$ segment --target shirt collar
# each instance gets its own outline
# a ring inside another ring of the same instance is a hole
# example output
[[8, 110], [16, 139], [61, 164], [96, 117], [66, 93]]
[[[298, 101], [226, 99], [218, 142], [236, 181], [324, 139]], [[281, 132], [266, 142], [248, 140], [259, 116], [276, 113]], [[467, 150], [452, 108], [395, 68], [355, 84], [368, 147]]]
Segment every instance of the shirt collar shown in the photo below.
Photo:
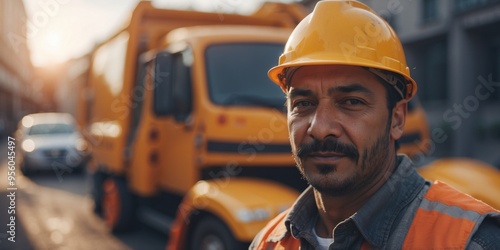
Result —
[[274, 228], [268, 239], [269, 241], [274, 242], [278, 242], [281, 240], [289, 233], [296, 238], [302, 237], [307, 238], [312, 235], [312, 231], [310, 229], [314, 224], [318, 215], [312, 187], [310, 185], [297, 199], [295, 203], [292, 206], [285, 219], [285, 223], [281, 224]]
[[289, 232], [291, 232], [294, 237], [299, 237], [301, 232], [311, 232], [307, 229], [310, 229], [318, 216], [318, 213], [315, 201], [313, 189], [310, 185], [299, 197], [296, 201], [291, 210], [287, 216], [286, 220], [286, 226]]
[[389, 237], [391, 233], [391, 229], [394, 229], [397, 217], [401, 215], [402, 210], [410, 204], [425, 184], [425, 180], [416, 172], [415, 167], [410, 159], [405, 155], [398, 155], [397, 160], [399, 163], [394, 172], [385, 183], [359, 210], [352, 218], [358, 229], [366, 240], [373, 246], [381, 247]]
[[[359, 231], [363, 236], [372, 246], [381, 247], [389, 237], [397, 217], [401, 212], [415, 197], [424, 185], [425, 181], [416, 171], [414, 166], [410, 159], [405, 155], [398, 155], [397, 159], [398, 165], [393, 173], [382, 187], [364, 204], [362, 208], [351, 217]], [[315, 201], [312, 187], [310, 185], [299, 197], [292, 207], [285, 221], [287, 231], [291, 233], [293, 237], [311, 239], [313, 236], [311, 230], [315, 223], [318, 213]]]

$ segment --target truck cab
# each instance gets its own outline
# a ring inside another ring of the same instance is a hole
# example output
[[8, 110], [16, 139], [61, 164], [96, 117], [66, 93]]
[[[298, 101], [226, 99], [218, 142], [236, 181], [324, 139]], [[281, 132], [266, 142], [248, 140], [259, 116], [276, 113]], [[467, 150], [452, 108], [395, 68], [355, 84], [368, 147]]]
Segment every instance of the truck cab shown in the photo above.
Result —
[[89, 81], [83, 90], [85, 98], [80, 101], [80, 125], [86, 129], [87, 138], [91, 147], [92, 159], [88, 165], [93, 181], [93, 197], [96, 211], [113, 231], [127, 230], [137, 220], [143, 221], [167, 233], [172, 232], [170, 238], [175, 249], [202, 249], [218, 246], [224, 249], [244, 249], [263, 226], [272, 218], [291, 205], [306, 184], [296, 169], [291, 153], [284, 110], [285, 96], [267, 77], [267, 70], [275, 64], [293, 28], [307, 13], [298, 5], [270, 3], [249, 16], [189, 11], [157, 9], [150, 2], [140, 1], [126, 26], [96, 48], [93, 54]]
[[[170, 196], [185, 197], [181, 209], [176, 212], [190, 223], [181, 229], [183, 235], [196, 238], [190, 246], [183, 245], [177, 247], [199, 249], [211, 238], [221, 240], [232, 238], [234, 242], [249, 243], [266, 222], [292, 204], [298, 194], [306, 185], [295, 168], [290, 148], [284, 110], [285, 96], [279, 87], [271, 83], [266, 73], [281, 53], [291, 30], [280, 28], [243, 26], [239, 25], [219, 27], [187, 27], [170, 32], [165, 38], [165, 45], [153, 53], [146, 66], [153, 75], [145, 78], [147, 86], [154, 86], [151, 100], [140, 121], [137, 140], [134, 145], [137, 159], [131, 166], [132, 176], [145, 175], [143, 165], [154, 165], [149, 161], [154, 154], [157, 167], [150, 168], [150, 176], [158, 176], [158, 183], [137, 180], [130, 184], [138, 190], [150, 184], [149, 190], [154, 190], [156, 184]], [[226, 228], [226, 230], [201, 230], [212, 226]], [[150, 133], [158, 133], [152, 143]], [[224, 245], [235, 246], [227, 241]], [[231, 231], [230, 235], [222, 234]], [[140, 159], [148, 161], [140, 163]]]

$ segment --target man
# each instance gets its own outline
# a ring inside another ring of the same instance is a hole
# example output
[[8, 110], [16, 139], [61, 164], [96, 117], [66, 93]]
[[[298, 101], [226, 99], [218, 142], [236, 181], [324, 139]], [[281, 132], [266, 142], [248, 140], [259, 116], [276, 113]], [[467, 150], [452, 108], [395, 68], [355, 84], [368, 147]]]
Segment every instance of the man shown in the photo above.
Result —
[[301, 22], [292, 33], [277, 66], [268, 71], [270, 78], [279, 85], [287, 95], [288, 123], [292, 149], [298, 168], [310, 185], [297, 200], [294, 205], [269, 223], [254, 240], [250, 249], [476, 249], [500, 249], [500, 213], [483, 203], [457, 191], [442, 183], [429, 183], [416, 172], [410, 159], [403, 155], [396, 156], [396, 141], [402, 136], [407, 110], [407, 103], [416, 93], [417, 85], [410, 75], [400, 41], [388, 24], [367, 6], [355, 1], [320, 1], [312, 13]]

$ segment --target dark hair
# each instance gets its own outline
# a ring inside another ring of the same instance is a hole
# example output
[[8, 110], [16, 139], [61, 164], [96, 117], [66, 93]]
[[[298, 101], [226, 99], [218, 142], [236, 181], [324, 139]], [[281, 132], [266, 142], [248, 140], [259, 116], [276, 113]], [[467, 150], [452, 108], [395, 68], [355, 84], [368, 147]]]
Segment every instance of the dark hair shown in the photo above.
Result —
[[[392, 119], [392, 116], [393, 110], [398, 102], [402, 100], [402, 99], [401, 95], [397, 92], [395, 88], [386, 82], [382, 79], [378, 77], [377, 78], [381, 84], [383, 84], [384, 87], [386, 91], [386, 97], [387, 107], [389, 114], [387, 124], [389, 130], [390, 128], [391, 123]], [[395, 148], [396, 152], [398, 150], [400, 146], [398, 141], [396, 139], [395, 144]]]
[[386, 90], [386, 93], [387, 107], [389, 111], [389, 115], [391, 116], [392, 115], [392, 111], [396, 105], [402, 98], [400, 94], [396, 91], [394, 87], [391, 86], [387, 83], [381, 79], [379, 79], [380, 81], [383, 85]]

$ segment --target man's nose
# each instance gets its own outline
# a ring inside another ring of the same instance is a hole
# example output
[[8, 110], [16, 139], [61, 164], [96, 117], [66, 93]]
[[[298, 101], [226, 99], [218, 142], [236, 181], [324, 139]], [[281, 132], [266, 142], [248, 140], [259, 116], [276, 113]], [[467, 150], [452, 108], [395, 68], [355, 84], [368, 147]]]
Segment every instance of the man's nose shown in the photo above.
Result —
[[319, 140], [323, 140], [331, 136], [338, 138], [342, 135], [342, 127], [340, 121], [340, 116], [338, 108], [334, 104], [331, 99], [321, 99], [319, 102], [314, 114], [311, 118], [307, 132], [308, 132], [308, 135], [315, 139]]

